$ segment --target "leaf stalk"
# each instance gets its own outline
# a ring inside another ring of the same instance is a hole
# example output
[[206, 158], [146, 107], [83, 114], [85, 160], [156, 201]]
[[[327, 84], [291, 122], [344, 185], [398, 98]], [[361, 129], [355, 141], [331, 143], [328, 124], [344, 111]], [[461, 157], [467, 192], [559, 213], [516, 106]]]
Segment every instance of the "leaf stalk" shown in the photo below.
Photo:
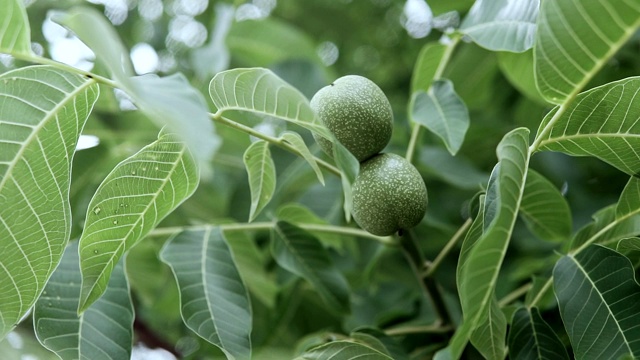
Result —
[[[255, 137], [266, 141], [284, 149], [298, 156], [302, 157], [302, 154], [294, 147], [287, 142], [280, 138], [277, 138], [260, 132], [248, 126], [239, 123], [223, 116], [220, 112], [217, 112], [209, 115], [213, 121], [246, 133]], [[315, 157], [314, 158], [317, 164], [338, 177], [342, 176], [341, 171], [336, 167], [319, 158]]]
[[433, 261], [427, 264], [427, 270], [423, 273], [423, 278], [432, 277], [435, 272], [441, 264], [444, 259], [450, 252], [467, 231], [472, 223], [472, 219], [468, 218], [463, 224], [456, 232], [447, 243]]
[[[377, 241], [386, 246], [396, 246], [399, 244], [391, 237], [382, 237], [371, 234], [363, 230], [355, 228], [340, 226], [303, 223], [296, 223], [297, 226], [307, 231], [338, 234], [365, 238]], [[223, 232], [246, 231], [251, 231], [270, 230], [275, 226], [275, 222], [256, 222], [252, 223], [238, 223], [214, 225], [219, 227]], [[213, 225], [195, 225], [193, 226], [188, 226], [166, 227], [158, 228], [152, 231], [148, 236], [158, 237], [161, 236], [173, 235], [183, 231], [192, 230], [200, 230]]]
[[451, 324], [451, 319], [445, 303], [438, 285], [432, 277], [422, 277], [425, 261], [421, 251], [417, 244], [414, 236], [411, 231], [405, 231], [399, 238], [400, 246], [405, 257], [409, 263], [412, 270], [416, 278], [420, 283], [426, 296], [430, 300], [439, 320], [438, 324], [443, 325]]
[[[441, 78], [452, 55], [460, 40], [460, 35], [453, 34], [449, 39], [451, 40], [447, 45], [447, 47], [435, 73], [434, 74], [432, 82]], [[422, 126], [417, 123], [413, 123], [412, 128], [410, 139], [405, 157], [408, 162], [412, 162], [416, 147], [422, 131]], [[410, 107], [414, 104], [412, 99]], [[431, 90], [431, 83], [428, 90]]]

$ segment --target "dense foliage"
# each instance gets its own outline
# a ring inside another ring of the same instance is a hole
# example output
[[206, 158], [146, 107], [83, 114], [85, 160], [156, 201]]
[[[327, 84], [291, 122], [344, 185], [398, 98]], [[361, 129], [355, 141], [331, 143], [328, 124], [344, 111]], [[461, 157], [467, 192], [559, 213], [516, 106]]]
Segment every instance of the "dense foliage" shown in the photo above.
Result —
[[[102, 1], [0, 0], [0, 340], [0, 358], [124, 359], [139, 357], [149, 349], [187, 359], [622, 359], [640, 358], [640, 287], [634, 278], [640, 263], [640, 83], [640, 3], [634, 0], [414, 0], [306, 1], [106, 0]], [[429, 208], [418, 226], [384, 238], [360, 229], [352, 220], [352, 189], [361, 165], [318, 120], [308, 100], [322, 87], [349, 73], [364, 76], [376, 83], [389, 99], [394, 115], [393, 135], [384, 152], [401, 155], [418, 169], [428, 188]], [[334, 141], [331, 157], [320, 150], [313, 137]]]

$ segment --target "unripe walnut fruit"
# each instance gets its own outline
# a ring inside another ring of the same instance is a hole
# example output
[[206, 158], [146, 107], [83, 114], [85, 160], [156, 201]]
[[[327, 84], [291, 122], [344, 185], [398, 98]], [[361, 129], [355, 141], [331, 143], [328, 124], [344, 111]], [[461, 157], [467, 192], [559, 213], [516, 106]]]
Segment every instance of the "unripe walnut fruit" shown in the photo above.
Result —
[[[390, 104], [384, 93], [376, 84], [364, 77], [355, 75], [348, 75], [338, 79], [331, 84], [319, 90], [313, 97], [310, 103], [311, 107], [316, 113], [319, 119], [336, 138], [341, 143], [361, 162], [366, 160], [383, 150], [390, 141], [393, 128], [393, 116]], [[332, 145], [331, 141], [314, 134], [316, 141], [324, 152], [332, 156]]]
[[359, 174], [356, 178], [352, 188], [353, 202], [353, 217], [360, 227], [374, 235], [385, 236], [391, 235], [401, 230], [407, 230], [417, 225], [425, 215], [428, 201], [427, 191], [424, 181], [415, 167], [403, 157], [394, 154], [382, 153], [362, 163]]

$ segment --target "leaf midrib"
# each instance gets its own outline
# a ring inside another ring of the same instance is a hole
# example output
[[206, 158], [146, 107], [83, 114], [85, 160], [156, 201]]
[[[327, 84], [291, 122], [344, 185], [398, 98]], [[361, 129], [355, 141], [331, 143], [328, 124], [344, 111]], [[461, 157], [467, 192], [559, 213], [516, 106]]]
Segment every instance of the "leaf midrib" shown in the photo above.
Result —
[[597, 138], [595, 139], [604, 138], [617, 138], [624, 139], [629, 138], [636, 139], [640, 139], [640, 134], [624, 133], [594, 133], [590, 134], [579, 134], [565, 135], [558, 137], [549, 137], [545, 140], [540, 142], [540, 148], [564, 141], [568, 141], [576, 139], [586, 139]]
[[[12, 161], [10, 162], [4, 177], [0, 181], [0, 191], [1, 193], [8, 179], [13, 177], [13, 172], [19, 161], [23, 156], [25, 151], [38, 136], [40, 132], [51, 120], [56, 118], [53, 115], [63, 108], [80, 93], [95, 83], [93, 79], [86, 78], [75, 90], [69, 93], [64, 93], [68, 95], [49, 111], [45, 113], [41, 121], [33, 129], [25, 141], [23, 141], [24, 145], [20, 149]], [[36, 81], [36, 79], [32, 79], [20, 78], [31, 81]], [[51, 87], [51, 83], [46, 83], [47, 87]], [[41, 69], [45, 67], [37, 67]]]
[[624, 343], [629, 353], [633, 355], [633, 350], [628, 346], [629, 342], [624, 332], [620, 326], [619, 320], [612, 311], [609, 305], [606, 300], [602, 296], [602, 294], [596, 284], [591, 278], [589, 273], [580, 263], [572, 254], [567, 257], [572, 260], [575, 264], [592, 286], [592, 289], [595, 289], [597, 294], [601, 301], [605, 306], [608, 311], [609, 315], [614, 319], [615, 324], [624, 340]]
[[[140, 214], [146, 214], [152, 203], [154, 203], [161, 192], [160, 190], [164, 188], [168, 182], [169, 179], [175, 174], [175, 170], [178, 164], [180, 163], [187, 148], [183, 143], [181, 148], [171, 169], [168, 173], [170, 175], [166, 177], [162, 184], [152, 197], [152, 200], [151, 200]], [[114, 256], [110, 256], [109, 260], [105, 264], [93, 283], [86, 297], [81, 305], [82, 305], [81, 309], [86, 310], [86, 304], [89, 298], [93, 293], [99, 281], [103, 277], [108, 266], [113, 264]], [[126, 245], [126, 240], [130, 237], [133, 230], [138, 224], [140, 220], [144, 217], [140, 215], [135, 222], [131, 224], [130, 228], [124, 237], [122, 238], [123, 240], [113, 252], [111, 252], [111, 255], [116, 254], [122, 247]], [[163, 135], [158, 141], [168, 136], [169, 135]], [[144, 236], [142, 232], [140, 238]], [[91, 205], [89, 209], [94, 208]], [[188, 178], [188, 174], [184, 174]], [[100, 189], [95, 192], [98, 193]]]
[[261, 203], [263, 203], [263, 195], [265, 192], [265, 188], [267, 180], [267, 173], [265, 170], [268, 164], [270, 157], [269, 145], [265, 140], [260, 143], [262, 145], [262, 149], [259, 154], [260, 167], [258, 175], [258, 181], [259, 185], [256, 194], [257, 199], [254, 203], [252, 200], [251, 211], [251, 219], [253, 220], [257, 214], [256, 213], [261, 207]]
[[[516, 199], [516, 203], [514, 207], [515, 211], [510, 221], [509, 230], [507, 236], [510, 237], [517, 217], [517, 211], [520, 207], [523, 196], [529, 167], [530, 153], [526, 149], [523, 154], [525, 158], [524, 170], [522, 176], [522, 183], [519, 189], [519, 194]], [[494, 291], [498, 276], [499, 271], [493, 271], [489, 289], [493, 291], [486, 291], [484, 296], [481, 301], [479, 309], [485, 309]], [[501, 221], [502, 205], [496, 215], [495, 221], [490, 230], [484, 233], [476, 242], [477, 243], [485, 237], [489, 237], [485, 234], [495, 231]], [[506, 241], [502, 247], [500, 261], [497, 265], [496, 269], [500, 269], [504, 260], [504, 255], [510, 241]], [[474, 317], [471, 319], [475, 327], [484, 311], [477, 311]], [[526, 145], [527, 140], [523, 139]], [[506, 160], [506, 157], [500, 160]]]
[[[622, 35], [617, 42], [611, 43], [605, 42], [611, 46], [608, 51], [597, 61], [593, 65], [592, 69], [586, 72], [581, 80], [577, 83], [569, 94], [562, 94], [564, 97], [560, 103], [560, 108], [543, 128], [539, 132], [534, 141], [530, 147], [530, 154], [539, 149], [542, 138], [547, 138], [552, 129], [567, 109], [569, 104], [573, 103], [576, 97], [591, 80], [601, 69], [608, 61], [627, 41], [635, 32], [640, 25], [640, 16], [631, 26], [627, 27]], [[552, 103], [558, 103], [548, 96], [543, 94], [544, 98]], [[559, 90], [553, 89], [554, 93], [559, 93]], [[536, 73], [536, 86], [537, 84], [537, 70]], [[537, 42], [538, 35], [535, 37]], [[541, 11], [540, 15], [544, 14]]]

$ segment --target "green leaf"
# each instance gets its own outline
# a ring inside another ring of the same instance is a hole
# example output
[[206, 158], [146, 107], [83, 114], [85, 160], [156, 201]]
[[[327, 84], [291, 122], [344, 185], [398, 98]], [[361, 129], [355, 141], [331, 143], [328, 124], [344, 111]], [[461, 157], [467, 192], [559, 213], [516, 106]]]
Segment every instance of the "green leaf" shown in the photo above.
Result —
[[578, 231], [572, 240], [571, 249], [575, 249], [587, 242], [592, 243], [597, 243], [608, 246], [611, 246], [623, 238], [634, 236], [640, 233], [640, 209], [618, 219], [615, 216], [616, 204], [604, 208], [597, 212], [593, 215], [594, 221]]
[[308, 99], [301, 93], [269, 70], [261, 68], [239, 68], [225, 71], [217, 74], [211, 81], [209, 87], [209, 94], [219, 113], [223, 113], [227, 111], [248, 111], [264, 115], [272, 116], [298, 125], [315, 132], [327, 138], [331, 138], [331, 135], [325, 127], [316, 121], [315, 114], [310, 107]]
[[[456, 271], [456, 283], [458, 292], [460, 292], [462, 283], [461, 278], [467, 263], [470, 253], [476, 243], [482, 236], [484, 227], [484, 212], [486, 195], [479, 195], [479, 211], [471, 225], [464, 239], [458, 260], [458, 265]], [[454, 358], [459, 358], [464, 350], [468, 342], [475, 325], [468, 321], [464, 321], [461, 326], [457, 328], [447, 347], [436, 353], [435, 359], [440, 360], [446, 360]]]
[[112, 24], [96, 9], [84, 6], [77, 6], [66, 12], [57, 12], [52, 16], [52, 20], [72, 30], [95, 54], [98, 61], [109, 70], [114, 79], [123, 85], [128, 88], [130, 84], [129, 79], [134, 73], [129, 54], [119, 38], [118, 34]]
[[577, 254], [565, 256], [559, 260], [553, 271], [554, 287], [563, 321], [571, 342], [575, 356], [579, 359], [615, 359], [624, 355], [630, 355], [636, 358], [640, 356], [640, 288], [634, 279], [634, 269], [629, 259], [610, 249], [597, 245], [592, 245]]
[[344, 198], [343, 205], [346, 221], [350, 221], [353, 204], [352, 199], [352, 186], [360, 170], [360, 164], [353, 154], [349, 151], [338, 141], [333, 136], [333, 157], [335, 160], [336, 164], [341, 171], [341, 180]]
[[80, 240], [80, 259], [82, 275], [82, 291], [79, 312], [84, 311], [101, 296], [104, 291], [113, 267], [124, 254], [155, 227], [160, 221], [194, 193], [199, 181], [199, 176], [197, 166], [188, 149], [175, 135], [161, 131], [157, 141], [148, 145], [132, 156], [117, 165], [101, 184], [94, 195], [88, 207], [84, 231]]
[[416, 61], [411, 80], [411, 92], [412, 94], [420, 90], [424, 91], [428, 91], [433, 81], [437, 71], [446, 53], [447, 45], [436, 43], [427, 43], [421, 50]]
[[536, 68], [536, 82], [543, 96], [550, 102], [559, 104], [579, 93], [599, 70], [635, 32], [640, 23], [640, 6], [635, 2], [620, 0], [583, 1], [579, 0], [544, 0], [541, 5], [534, 49], [534, 60]]
[[364, 333], [353, 332], [349, 335], [353, 341], [367, 346], [385, 355], [391, 355], [388, 351], [383, 343], [379, 339], [372, 335]]
[[[170, 297], [177, 302], [171, 306], [170, 312], [172, 320], [180, 319], [179, 308], [177, 305], [178, 296], [178, 288], [170, 268], [160, 260], [159, 255], [161, 248], [169, 239], [177, 234], [179, 230], [174, 233], [158, 236], [154, 236], [147, 241], [140, 242], [129, 251], [126, 255], [126, 274], [131, 288], [132, 294], [134, 294], [138, 308], [154, 308], [165, 299]], [[169, 311], [163, 312], [166, 317]], [[146, 315], [141, 314], [142, 318]]]
[[619, 252], [623, 252], [640, 251], [640, 238], [636, 237], [632, 237], [630, 238], [626, 238], [619, 240], [616, 246], [616, 250]]
[[170, 131], [178, 135], [189, 147], [191, 152], [201, 166], [207, 166], [216, 149], [221, 145], [221, 139], [215, 133], [213, 124], [209, 117], [207, 106], [204, 98], [200, 92], [189, 84], [189, 80], [182, 74], [178, 73], [162, 78], [152, 74], [130, 78], [131, 84], [127, 91], [141, 111], [145, 114], [159, 126], [167, 126]]
[[397, 340], [387, 335], [382, 331], [375, 328], [366, 327], [364, 328], [358, 328], [351, 333], [351, 337], [366, 344], [372, 343], [376, 343], [383, 347], [383, 353], [391, 356], [395, 360], [409, 360], [409, 356]]
[[497, 84], [496, 77], [499, 76], [499, 68], [496, 53], [491, 52], [472, 43], [467, 43], [461, 42], [457, 47], [454, 55], [448, 63], [444, 70], [443, 77], [452, 81], [455, 85], [456, 92], [464, 102], [468, 109], [475, 110], [486, 110], [487, 108], [495, 106], [496, 94], [502, 91], [503, 87]]
[[228, 46], [234, 58], [243, 64], [248, 64], [254, 66], [268, 67], [278, 62], [288, 59], [309, 59], [320, 63], [314, 42], [308, 35], [288, 23], [270, 17], [262, 20], [250, 20], [235, 22], [232, 26], [226, 40]]
[[413, 105], [411, 112], [411, 118], [416, 122], [425, 127], [440, 137], [444, 142], [449, 152], [454, 156], [462, 145], [466, 132], [469, 127], [469, 113], [464, 103], [455, 92], [451, 81], [445, 79], [435, 81], [428, 92], [419, 91], [414, 94]]
[[540, 126], [538, 135], [540, 143], [539, 149], [557, 151], [576, 156], [594, 156], [610, 164], [629, 175], [635, 175], [640, 173], [640, 154], [637, 150], [640, 146], [640, 123], [636, 122], [640, 114], [640, 97], [636, 96], [640, 88], [640, 77], [634, 77], [614, 82], [592, 89], [577, 96], [574, 102], [557, 118], [548, 131], [542, 132], [554, 116], [558, 108], [551, 111], [545, 118]]
[[251, 206], [250, 210], [249, 221], [253, 221], [256, 217], [268, 203], [271, 199], [275, 191], [276, 183], [276, 175], [275, 166], [269, 148], [269, 143], [263, 140], [259, 140], [251, 144], [244, 153], [243, 158], [248, 173], [251, 196]]
[[616, 206], [616, 219], [622, 219], [640, 211], [640, 179], [634, 176], [632, 176], [627, 183], [621, 194], [618, 202]]
[[551, 327], [542, 318], [538, 309], [521, 307], [514, 313], [508, 340], [510, 352], [510, 358], [514, 360], [528, 360], [532, 359], [543, 360], [559, 360], [563, 359], [570, 360], [565, 347]]
[[610, 246], [622, 239], [629, 237], [633, 237], [640, 233], [640, 209], [638, 197], [638, 181], [635, 177], [631, 177], [621, 194], [618, 203], [604, 208], [593, 215], [594, 221], [581, 229], [574, 237], [571, 245], [571, 249], [575, 249], [587, 242], [592, 243], [599, 243], [605, 245]]
[[296, 149], [309, 164], [315, 172], [318, 179], [322, 185], [325, 185], [324, 178], [322, 173], [314, 157], [309, 150], [301, 136], [295, 132], [288, 131], [281, 135], [281, 138]]
[[203, 81], [212, 77], [217, 73], [228, 68], [230, 61], [230, 52], [226, 45], [225, 41], [234, 19], [235, 13], [235, 9], [231, 4], [223, 3], [216, 3], [214, 8], [215, 20], [211, 28], [209, 42], [204, 46], [192, 50], [190, 59], [194, 69], [199, 79]]
[[323, 345], [319, 346], [307, 352], [301, 356], [296, 358], [295, 360], [358, 360], [362, 359], [371, 360], [393, 360], [391, 357], [372, 348], [366, 345], [349, 341], [336, 341]]
[[0, 0], [0, 7], [2, 11], [0, 14], [0, 53], [8, 53], [29, 55], [32, 53], [30, 39], [31, 38], [29, 22], [23, 0]]
[[122, 260], [115, 266], [103, 297], [98, 300], [78, 317], [76, 312], [81, 292], [81, 277], [78, 253], [78, 242], [73, 242], [67, 247], [60, 264], [45, 287], [42, 295], [35, 304], [33, 318], [35, 331], [39, 341], [47, 348], [55, 353], [62, 359], [106, 359], [114, 360], [131, 358], [134, 311]]
[[472, 250], [479, 239], [482, 237], [485, 226], [485, 215], [484, 213], [485, 209], [486, 195], [482, 193], [479, 197], [479, 210], [468, 231], [463, 241], [457, 265], [456, 274], [457, 281], [456, 282], [458, 293], [462, 290], [461, 286], [463, 273]]
[[530, 49], [522, 53], [503, 52], [498, 53], [498, 63], [502, 72], [511, 84], [530, 100], [542, 105], [547, 105], [548, 101], [542, 96], [536, 85], [533, 50]]
[[201, 165], [207, 164], [220, 143], [208, 114], [207, 104], [199, 91], [192, 87], [186, 77], [179, 73], [163, 78], [152, 74], [135, 77], [129, 54], [120, 40], [116, 31], [109, 21], [95, 9], [86, 7], [74, 7], [70, 12], [57, 14], [53, 19], [73, 30], [78, 37], [94, 51], [96, 58], [104, 64], [118, 84], [129, 94], [138, 108], [153, 121], [161, 127], [168, 126], [171, 131], [179, 135], [190, 148], [195, 157]]
[[528, 164], [528, 129], [520, 128], [512, 131], [505, 136], [498, 146], [498, 154], [499, 162], [492, 176], [494, 180], [490, 182], [486, 197], [484, 209], [484, 230], [481, 237], [473, 245], [461, 271], [459, 279], [464, 318], [477, 318], [487, 311], [497, 277], [510, 237], [523, 194]]
[[542, 175], [532, 170], [528, 172], [521, 205], [520, 210], [520, 214], [528, 228], [535, 234], [544, 240], [558, 242], [569, 238], [572, 230], [572, 220], [570, 208], [566, 200], [555, 186]]
[[249, 233], [240, 231], [230, 231], [223, 233], [225, 238], [233, 256], [234, 261], [237, 268], [248, 289], [255, 298], [271, 309], [275, 309], [277, 304], [277, 299], [280, 289], [276, 279], [269, 270], [269, 266], [271, 263], [271, 258], [267, 251], [261, 249], [253, 238]]
[[314, 236], [299, 227], [283, 221], [278, 221], [272, 231], [271, 244], [271, 250], [275, 260], [283, 268], [305, 279], [311, 284], [331, 310], [343, 313], [349, 312], [349, 286], [343, 274], [335, 267], [328, 253]]
[[249, 359], [251, 355], [251, 344], [250, 335], [252, 326], [251, 309], [248, 295], [226, 241], [220, 229], [216, 227], [203, 230], [184, 231], [165, 244], [160, 254], [162, 260], [172, 268], [180, 289], [181, 314], [187, 326], [204, 339], [222, 349], [229, 359]]
[[491, 302], [488, 314], [484, 322], [481, 324], [471, 333], [470, 340], [474, 346], [486, 359], [495, 360], [500, 360], [504, 359], [506, 352], [505, 342], [507, 329], [507, 320], [499, 305], [494, 293]]
[[539, 0], [477, 0], [469, 11], [461, 25], [460, 31], [479, 45], [493, 51], [502, 51], [521, 52], [525, 51], [533, 46], [536, 29], [535, 21], [538, 15]]
[[425, 168], [428, 172], [450, 184], [463, 189], [478, 190], [487, 184], [489, 174], [482, 172], [476, 168], [473, 163], [459, 154], [453, 157], [448, 151], [440, 147], [422, 145], [419, 151], [419, 155], [420, 165]]
[[71, 214], [69, 202], [70, 174], [72, 161], [79, 136], [98, 97], [99, 89], [93, 80], [63, 72], [48, 66], [24, 67], [0, 75], [0, 172], [0, 270], [0, 338], [4, 337], [28, 311], [34, 303], [60, 260], [70, 236], [71, 226]]
[[[451, 358], [457, 359], [461, 356], [467, 338], [466, 334], [484, 323], [488, 317], [498, 275], [511, 235], [521, 201], [528, 168], [528, 129], [520, 128], [509, 132], [499, 144], [497, 152], [499, 160], [492, 175], [486, 197], [482, 223], [476, 219], [465, 242], [459, 262], [457, 279], [463, 313], [463, 323], [450, 342], [450, 346], [439, 355], [438, 359]], [[484, 229], [480, 236], [480, 224]]]
[[[309, 209], [297, 203], [290, 203], [278, 208], [277, 215], [278, 220], [286, 221], [295, 225], [299, 223], [325, 225], [329, 225], [329, 223], [315, 214]], [[312, 234], [325, 246], [329, 246], [341, 251], [345, 251], [345, 244], [347, 240], [344, 236], [335, 233], [319, 232], [315, 232], [311, 230], [307, 230]]]

